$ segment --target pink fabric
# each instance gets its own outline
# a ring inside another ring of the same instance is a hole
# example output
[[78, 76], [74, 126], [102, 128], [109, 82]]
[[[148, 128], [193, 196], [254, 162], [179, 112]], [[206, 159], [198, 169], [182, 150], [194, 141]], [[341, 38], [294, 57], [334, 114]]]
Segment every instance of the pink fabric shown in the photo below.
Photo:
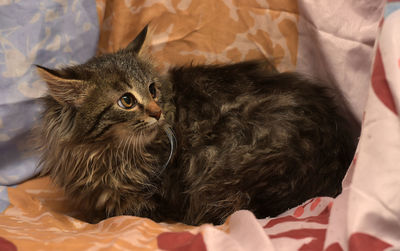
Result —
[[298, 0], [300, 16], [299, 25], [299, 44], [297, 70], [323, 79], [327, 79], [340, 88], [350, 103], [352, 109], [357, 118], [361, 120], [368, 94], [368, 88], [370, 81], [370, 70], [374, 53], [373, 48], [377, 34], [378, 24], [382, 14], [385, 0], [337, 0], [333, 1], [329, 0]]

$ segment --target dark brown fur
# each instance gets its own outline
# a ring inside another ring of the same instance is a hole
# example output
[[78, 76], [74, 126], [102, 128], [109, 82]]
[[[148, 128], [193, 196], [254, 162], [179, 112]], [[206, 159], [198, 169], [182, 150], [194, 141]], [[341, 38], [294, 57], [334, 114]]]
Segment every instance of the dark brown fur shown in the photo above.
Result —
[[[71, 202], [77, 205], [91, 222], [115, 215], [133, 215], [147, 217], [157, 221], [176, 221], [195, 225], [208, 222], [220, 224], [234, 211], [241, 209], [251, 210], [259, 217], [274, 216], [315, 196], [336, 196], [341, 190], [341, 181], [351, 161], [356, 142], [350, 131], [350, 124], [344, 110], [338, 107], [336, 91], [309, 80], [295, 73], [277, 73], [269, 63], [256, 61], [217, 66], [191, 66], [171, 69], [166, 76], [159, 76], [148, 61], [143, 59], [141, 52], [146, 33], [146, 29], [125, 49], [115, 53], [96, 57], [81, 65], [58, 70], [50, 70], [42, 67], [38, 68], [40, 75], [48, 82], [49, 95], [43, 98], [45, 109], [40, 130], [42, 175], [49, 174], [53, 181], [64, 189]], [[132, 110], [124, 110], [117, 105], [117, 100], [128, 91], [140, 98], [138, 105]], [[173, 158], [165, 169], [161, 168], [167, 160], [170, 152], [170, 141], [162, 128], [168, 123], [176, 133], [177, 145]], [[153, 101], [161, 107], [163, 114], [157, 122], [150, 110], [158, 109]], [[154, 100], [149, 92], [149, 85], [155, 82], [158, 95]]]

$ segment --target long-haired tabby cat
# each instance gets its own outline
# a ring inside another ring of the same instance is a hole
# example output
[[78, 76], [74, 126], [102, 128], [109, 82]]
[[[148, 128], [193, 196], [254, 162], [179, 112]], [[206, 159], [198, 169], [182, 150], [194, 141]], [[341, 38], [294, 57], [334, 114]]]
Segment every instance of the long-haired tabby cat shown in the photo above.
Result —
[[350, 131], [350, 124], [333, 89], [322, 86], [294, 73], [278, 73], [269, 62], [252, 61], [228, 65], [174, 67], [164, 76], [159, 75], [151, 63], [143, 57], [142, 53], [147, 31], [147, 26], [126, 48], [114, 53], [94, 57], [84, 64], [60, 69], [48, 69], [38, 65], [38, 72], [48, 85], [48, 95], [42, 99], [45, 107], [39, 132], [42, 174], [49, 175], [53, 181], [64, 189], [70, 201], [86, 214], [86, 220], [94, 222], [115, 215], [132, 215], [151, 218], [156, 221], [179, 222], [196, 225], [203, 223], [221, 223], [233, 212], [240, 209], [249, 209], [258, 217], [275, 216], [315, 196], [336, 196], [341, 190], [341, 181], [352, 159], [356, 142]]

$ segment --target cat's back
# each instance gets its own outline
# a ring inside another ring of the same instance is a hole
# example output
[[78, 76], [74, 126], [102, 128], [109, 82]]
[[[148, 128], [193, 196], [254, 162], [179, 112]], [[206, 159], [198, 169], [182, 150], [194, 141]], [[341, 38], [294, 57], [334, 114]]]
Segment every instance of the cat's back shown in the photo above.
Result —
[[213, 209], [208, 206], [204, 206], [204, 202], [212, 201], [216, 210], [236, 210], [242, 208], [251, 209], [259, 217], [275, 215], [312, 197], [320, 195], [335, 196], [340, 190], [340, 182], [344, 175], [351, 160], [355, 145], [352, 139], [347, 121], [337, 103], [338, 97], [336, 90], [322, 86], [315, 82], [294, 73], [278, 73], [268, 63], [254, 61], [224, 66], [201, 66], [177, 68], [169, 71], [174, 91], [174, 102], [176, 106], [176, 119], [175, 128], [178, 139], [179, 157], [178, 164], [184, 173], [182, 179], [186, 185], [185, 191], [190, 194], [189, 211], [205, 207], [204, 211], [208, 212], [211, 222], [213, 217]]
[[202, 119], [218, 121], [222, 116], [239, 117], [252, 117], [257, 110], [261, 109], [264, 113], [263, 117], [266, 118], [281, 111], [287, 112], [292, 109], [296, 110], [303, 117], [309, 117], [315, 120], [334, 115], [341, 116], [338, 106], [341, 98], [338, 91], [304, 77], [297, 73], [278, 73], [268, 61], [248, 61], [240, 63], [225, 65], [218, 65], [192, 66], [175, 68], [170, 71], [170, 77], [173, 84], [174, 102], [176, 104], [179, 123], [190, 124]]

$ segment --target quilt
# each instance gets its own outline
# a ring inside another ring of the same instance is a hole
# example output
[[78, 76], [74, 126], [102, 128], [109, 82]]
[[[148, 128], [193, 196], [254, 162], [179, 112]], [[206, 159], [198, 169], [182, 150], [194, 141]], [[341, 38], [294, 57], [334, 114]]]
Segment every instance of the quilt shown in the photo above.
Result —
[[[0, 3], [0, 250], [252, 250], [320, 250], [329, 251], [352, 250], [400, 250], [400, 244], [400, 106], [400, 0], [339, 0], [335, 1], [289, 0], [137, 0], [112, 1], [58, 0], [24, 1], [5, 0]], [[280, 71], [299, 71], [330, 82], [341, 90], [362, 127], [359, 143], [353, 161], [343, 182], [343, 192], [336, 198], [321, 197], [312, 199], [274, 218], [257, 219], [250, 211], [242, 210], [231, 215], [224, 224], [217, 226], [206, 224], [197, 227], [180, 224], [155, 223], [149, 219], [132, 216], [112, 217], [93, 225], [76, 219], [62, 191], [50, 182], [47, 177], [37, 178], [37, 157], [29, 148], [29, 132], [35, 124], [41, 109], [36, 99], [45, 93], [46, 87], [35, 73], [33, 64], [55, 67], [83, 62], [95, 54], [115, 51], [127, 45], [147, 23], [154, 31], [150, 49], [153, 60], [162, 72], [172, 65], [192, 63], [225, 63], [261, 58], [269, 58]]]

